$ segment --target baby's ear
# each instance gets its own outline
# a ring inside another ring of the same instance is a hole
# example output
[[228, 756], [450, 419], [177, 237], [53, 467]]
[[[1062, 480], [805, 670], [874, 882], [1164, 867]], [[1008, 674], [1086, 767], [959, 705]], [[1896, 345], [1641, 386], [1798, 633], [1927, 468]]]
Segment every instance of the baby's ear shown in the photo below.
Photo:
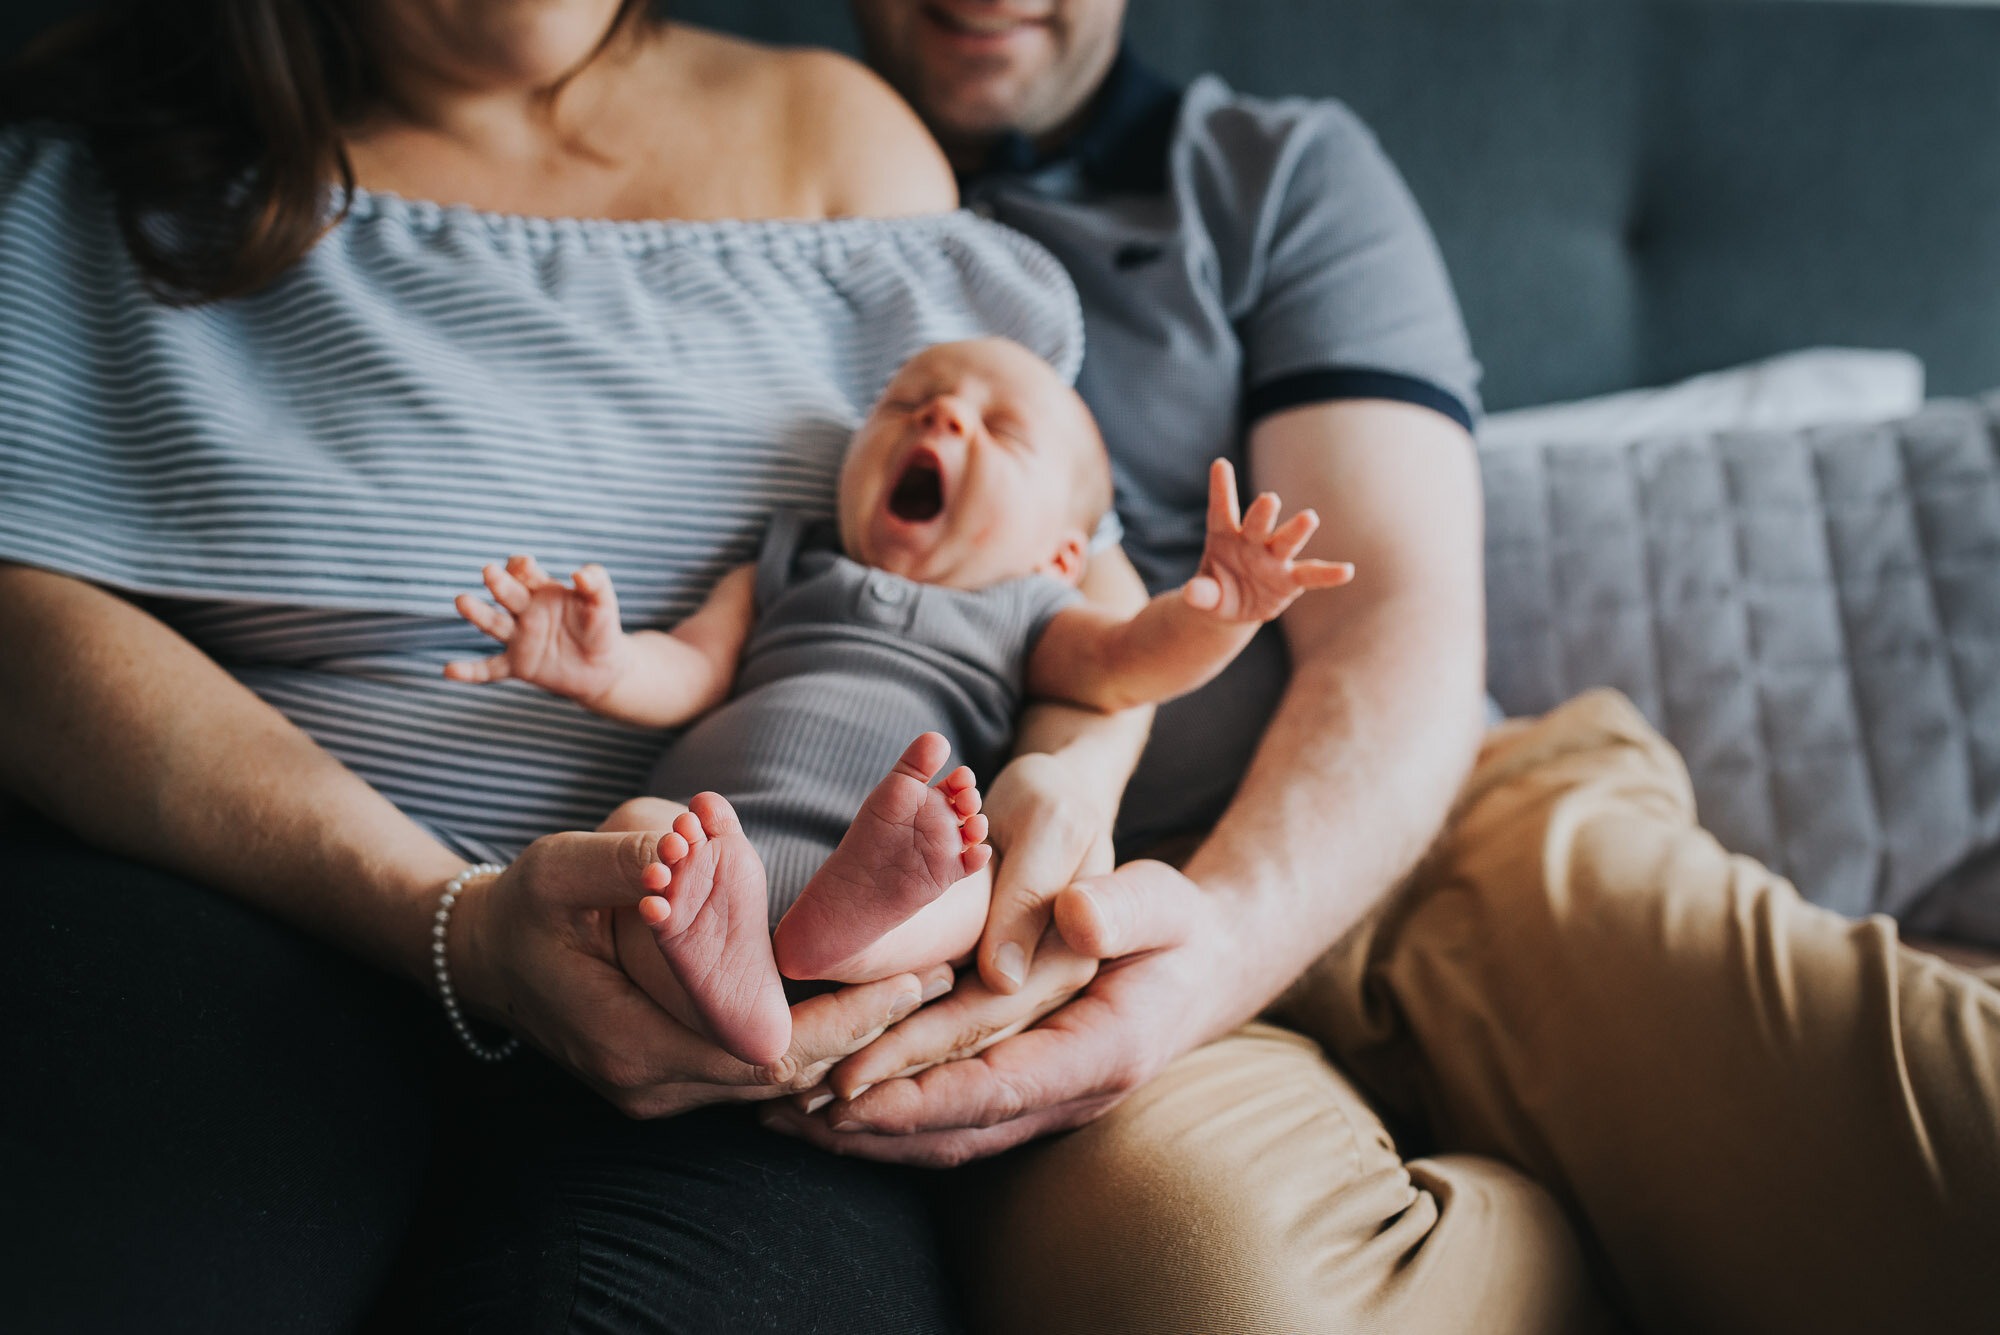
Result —
[[1071, 530], [1061, 536], [1055, 554], [1039, 568], [1040, 572], [1050, 574], [1074, 586], [1079, 585], [1088, 562], [1088, 537], [1079, 530]]

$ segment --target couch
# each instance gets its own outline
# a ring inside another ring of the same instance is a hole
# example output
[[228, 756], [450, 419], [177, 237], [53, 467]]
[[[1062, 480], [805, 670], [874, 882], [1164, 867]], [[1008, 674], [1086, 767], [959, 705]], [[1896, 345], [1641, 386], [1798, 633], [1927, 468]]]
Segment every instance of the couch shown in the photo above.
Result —
[[[1244, 91], [1342, 97], [1374, 127], [1429, 215], [1463, 303], [1491, 410], [1606, 394], [1815, 344], [1907, 349], [1923, 360], [1932, 393], [1969, 396], [2000, 380], [2000, 8], [1762, 0], [1133, 0], [1128, 32], [1142, 56], [1175, 77], [1214, 70]], [[2000, 756], [2000, 674], [1975, 692], [1933, 672], [1908, 689], [1864, 680], [1854, 671], [1857, 627], [1834, 580], [1841, 554], [1760, 574], [1746, 558], [1722, 572], [1704, 616], [1722, 646], [1703, 670], [1734, 666], [1725, 687], [1674, 676], [1661, 651], [1694, 624], [1645, 571], [1645, 545], [1602, 560], [1549, 503], [1575, 476], [1601, 491], [1584, 505], [1609, 535], [1653, 521], [1641, 503], [1665, 464], [1657, 453], [1626, 456], [1622, 480], [1562, 455], [1488, 462], [1489, 606], [1495, 696], [1512, 712], [1532, 711], [1586, 685], [1624, 688], [1690, 757], [1705, 820], [1727, 843], [1792, 873], [1808, 895], [1848, 912], [1909, 911], [1964, 857], [1987, 850], [1979, 922], [1933, 912], [1932, 928], [2000, 940], [2000, 772], [1972, 743]], [[856, 47], [845, 5], [833, 0], [671, 0], [676, 16], [764, 39]], [[1983, 604], [2000, 605], [2000, 562], [1989, 560], [1954, 617], [1937, 614], [1892, 648], [1938, 658], [2000, 656]], [[0, 13], [0, 55], [47, 22], [82, 7], [74, 0], [27, 0]], [[1600, 581], [1587, 608], [1561, 578], [1562, 547], [1573, 568], [1634, 567], [1624, 586]], [[1959, 549], [2000, 550], [2000, 519], [1954, 516]], [[1705, 446], [1708, 471], [1726, 480], [1747, 474], [1724, 460], [1775, 457], [1726, 442]], [[1934, 499], [1991, 483], [1990, 469], [1933, 476]], [[1772, 613], [1765, 578], [1821, 585]], [[1715, 533], [1756, 538], [1770, 517], [1743, 509]], [[1811, 475], [1828, 446], [1791, 441], [1793, 464]], [[1908, 460], [1934, 433], [1919, 427], [1914, 438], [1870, 447]], [[1815, 654], [1822, 670], [1809, 687], [1776, 679]], [[1816, 491], [1803, 500], [1823, 530], [1833, 501]], [[1756, 646], [1758, 626], [1787, 628], [1777, 651]], [[1974, 454], [1994, 432], [1958, 421]], [[1711, 706], [1731, 689], [1746, 702], [1733, 715]], [[1911, 731], [1924, 731], [1928, 753], [1905, 755]], [[1915, 778], [1885, 784], [1885, 764]], [[1928, 690], [1922, 709], [1897, 697]]]

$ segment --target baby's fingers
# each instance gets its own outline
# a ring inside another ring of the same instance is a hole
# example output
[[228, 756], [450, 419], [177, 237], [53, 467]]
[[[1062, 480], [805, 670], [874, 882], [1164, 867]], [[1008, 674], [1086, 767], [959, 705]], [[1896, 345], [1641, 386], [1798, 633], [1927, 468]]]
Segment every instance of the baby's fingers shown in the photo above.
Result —
[[1301, 560], [1292, 565], [1293, 584], [1301, 589], [1329, 588], [1343, 585], [1353, 580], [1355, 569], [1353, 563], [1316, 560]]
[[589, 601], [596, 601], [611, 595], [612, 587], [608, 573], [601, 564], [589, 563], [574, 572], [572, 579], [575, 590]]
[[460, 660], [446, 663], [442, 675], [451, 680], [479, 684], [507, 679], [512, 675], [507, 656], [503, 654], [484, 659]]
[[1301, 511], [1276, 529], [1270, 539], [1269, 548], [1278, 558], [1288, 560], [1296, 556], [1320, 525], [1316, 511], [1309, 508]]
[[1258, 495], [1244, 512], [1242, 531], [1245, 538], [1260, 545], [1269, 543], [1272, 539], [1272, 531], [1281, 507], [1281, 502], [1275, 493], [1265, 492]]
[[508, 569], [497, 563], [492, 563], [483, 568], [482, 574], [486, 587], [500, 606], [517, 615], [525, 611], [531, 601], [531, 594]]
[[508, 573], [521, 582], [525, 588], [532, 591], [555, 582], [531, 555], [518, 554], [509, 558], [506, 569]]
[[469, 594], [460, 594], [454, 604], [463, 618], [491, 637], [503, 643], [509, 640], [515, 629], [513, 617], [506, 611]]
[[1209, 495], [1207, 525], [1209, 531], [1235, 533], [1240, 529], [1239, 503], [1234, 468], [1227, 459], [1219, 458], [1212, 462], [1209, 478]]

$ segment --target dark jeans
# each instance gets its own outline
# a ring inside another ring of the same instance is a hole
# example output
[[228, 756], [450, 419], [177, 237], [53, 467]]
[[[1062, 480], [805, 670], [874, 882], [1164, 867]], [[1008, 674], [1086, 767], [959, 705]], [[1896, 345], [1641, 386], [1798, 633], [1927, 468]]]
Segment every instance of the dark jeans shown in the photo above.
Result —
[[155, 870], [93, 853], [44, 830], [0, 840], [0, 1328], [27, 1331], [267, 1332], [407, 1329], [501, 1331], [957, 1331], [924, 1178], [828, 1155], [764, 1132], [739, 1110], [709, 1110], [662, 1122], [632, 1123], [547, 1063], [524, 1058], [487, 1070], [454, 1051], [429, 999], [234, 901]]

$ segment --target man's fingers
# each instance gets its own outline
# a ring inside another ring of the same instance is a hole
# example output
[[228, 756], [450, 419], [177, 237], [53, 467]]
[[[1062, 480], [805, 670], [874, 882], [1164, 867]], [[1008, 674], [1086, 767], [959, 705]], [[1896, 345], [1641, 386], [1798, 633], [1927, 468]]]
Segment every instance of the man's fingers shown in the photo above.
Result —
[[859, 1049], [918, 1008], [926, 994], [939, 995], [949, 987], [952, 970], [947, 964], [814, 996], [793, 1007], [793, 1044], [786, 1060], [794, 1065], [786, 1080], [774, 1080], [776, 1084], [794, 1083], [802, 1074], [843, 1058]]
[[975, 977], [961, 981], [953, 996], [920, 1010], [836, 1067], [826, 1083], [841, 1098], [855, 1098], [869, 1086], [973, 1055], [1025, 1028], [1070, 999], [1095, 974], [1098, 961], [1075, 954], [1053, 937], [1045, 944], [1026, 988], [1011, 995], [994, 992]]
[[1295, 558], [1320, 525], [1316, 511], [1309, 508], [1301, 511], [1274, 530], [1269, 545], [1271, 552], [1281, 559], [1287, 560]]
[[1211, 465], [1209, 480], [1209, 493], [1207, 527], [1210, 532], [1236, 533], [1240, 528], [1240, 511], [1234, 468], [1227, 459], [1218, 458]]
[[1185, 940], [1193, 922], [1199, 891], [1181, 873], [1161, 862], [1140, 861], [1129, 863], [1110, 874], [1081, 880], [1068, 888], [1057, 899], [1053, 915], [1058, 928], [1070, 948], [1102, 960], [1178, 944]]
[[1294, 563], [1293, 569], [1294, 583], [1299, 588], [1330, 588], [1347, 584], [1354, 578], [1355, 568], [1352, 563], [1315, 560], [1307, 560]]
[[456, 681], [472, 683], [485, 683], [506, 679], [512, 675], [508, 655], [500, 654], [485, 659], [457, 660], [446, 664], [442, 672], [446, 678]]
[[780, 1102], [764, 1105], [759, 1111], [759, 1120], [770, 1130], [801, 1138], [828, 1152], [875, 1161], [933, 1168], [948, 1168], [997, 1154], [1034, 1139], [1085, 1124], [1116, 1104], [1116, 1098], [1095, 1098], [1044, 1109], [992, 1127], [910, 1135], [882, 1135], [863, 1132], [835, 1133], [821, 1120]]
[[484, 583], [495, 601], [503, 608], [516, 615], [525, 612], [531, 601], [530, 593], [506, 568], [496, 563], [485, 566], [482, 571]]
[[513, 633], [515, 624], [512, 616], [503, 609], [466, 592], [455, 599], [454, 605], [464, 619], [495, 640], [505, 643]]
[[1013, 1003], [1016, 998], [996, 996], [976, 982], [961, 983], [957, 994], [933, 1006], [924, 1007], [833, 1068], [824, 1087], [837, 1097], [850, 1099], [883, 1082], [913, 1074], [925, 1068], [975, 1055], [984, 1039], [990, 1042], [1006, 1036], [996, 1025], [1016, 1031], [1029, 1021], [1028, 1013], [993, 1016], [994, 1003]]
[[870, 1130], [898, 1135], [996, 1125], [1044, 1108], [1130, 1089], [1121, 1045], [1126, 1037], [1123, 1027], [1104, 1013], [1105, 1005], [1086, 991], [1056, 1013], [1050, 1023], [1023, 1030], [970, 1058], [930, 1068], [911, 1078], [889, 1079], [848, 1100], [834, 1102], [820, 1113], [834, 1129]]

